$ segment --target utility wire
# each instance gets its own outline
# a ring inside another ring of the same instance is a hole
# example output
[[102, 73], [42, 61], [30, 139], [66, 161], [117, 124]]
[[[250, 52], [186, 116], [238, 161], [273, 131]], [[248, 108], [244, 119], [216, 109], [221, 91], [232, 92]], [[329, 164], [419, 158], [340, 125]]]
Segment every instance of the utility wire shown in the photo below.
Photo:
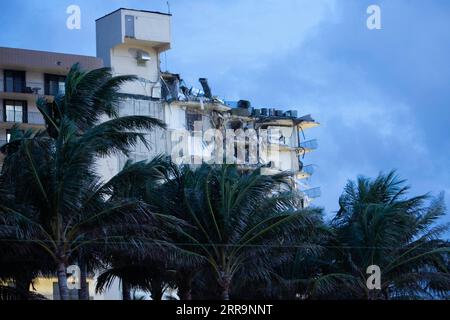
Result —
[[[288, 245], [278, 244], [267, 245], [249, 244], [244, 245], [236, 244], [204, 243], [177, 243], [169, 242], [170, 245], [183, 246], [205, 246], [214, 247], [212, 246], [221, 247], [236, 247], [275, 248], [310, 248], [314, 247], [318, 248], [339, 249], [396, 249], [409, 248], [407, 245], [403, 246], [341, 246], [319, 245], [297, 244], [290, 244]], [[38, 241], [41, 242], [55, 242], [50, 240], [24, 239], [0, 239], [0, 242], [15, 242], [22, 243], [20, 242], [30, 243]], [[130, 241], [86, 241], [90, 244], [130, 244]], [[137, 242], [146, 242], [151, 245], [156, 246], [163, 246], [165, 243], [155, 243], [151, 244], [151, 242], [156, 242], [152, 240], [137, 240]], [[450, 251], [450, 246], [448, 248]], [[78, 244], [81, 242], [77, 242]]]

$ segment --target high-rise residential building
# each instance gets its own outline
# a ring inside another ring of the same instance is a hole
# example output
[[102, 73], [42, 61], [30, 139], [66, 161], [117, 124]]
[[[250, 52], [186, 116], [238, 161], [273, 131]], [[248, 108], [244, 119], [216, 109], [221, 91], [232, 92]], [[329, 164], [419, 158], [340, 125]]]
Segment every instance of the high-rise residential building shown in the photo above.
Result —
[[[292, 183], [304, 198], [305, 207], [314, 198], [320, 195], [320, 188], [310, 188], [305, 182], [313, 173], [313, 166], [304, 164], [305, 155], [317, 149], [317, 141], [305, 139], [308, 129], [320, 125], [309, 115], [299, 117], [297, 110], [282, 111], [274, 108], [253, 108], [248, 101], [229, 102], [214, 95], [206, 78], [199, 78], [200, 89], [185, 83], [179, 74], [161, 70], [161, 54], [171, 48], [171, 14], [122, 8], [96, 20], [97, 56], [104, 61], [105, 66], [111, 67], [115, 74], [134, 74], [138, 76], [138, 81], [128, 84], [122, 88], [123, 99], [120, 108], [120, 115], [147, 115], [159, 118], [167, 124], [167, 130], [156, 130], [147, 136], [152, 147], [149, 151], [142, 145], [138, 145], [131, 155], [132, 159], [136, 161], [148, 159], [162, 153], [173, 156], [179, 155], [183, 163], [199, 164], [202, 160], [213, 161], [204, 135], [211, 129], [219, 130], [224, 138], [231, 132], [250, 133], [255, 134], [259, 146], [252, 160], [248, 134], [241, 142], [237, 133], [231, 157], [224, 160], [227, 164], [234, 155], [234, 162], [244, 169], [251, 169], [258, 165], [264, 165], [268, 174], [284, 171], [293, 172]], [[127, 160], [123, 157], [106, 159], [101, 167], [105, 169], [104, 176], [114, 175]], [[191, 134], [186, 139], [183, 135], [186, 131]], [[227, 150], [223, 150], [224, 158], [227, 154]], [[241, 145], [243, 152], [237, 151]], [[228, 147], [223, 143], [223, 148]]]
[[13, 125], [20, 125], [22, 129], [33, 128], [38, 129], [44, 127], [44, 120], [36, 105], [37, 97], [44, 97], [49, 101], [53, 100], [54, 96], [64, 91], [65, 81], [65, 77], [73, 64], [78, 63], [86, 70], [98, 68], [103, 66], [102, 60], [95, 57], [48, 52], [11, 48], [0, 47], [0, 144], [3, 144], [9, 140], [9, 132]]
[[[243, 170], [250, 170], [263, 165], [265, 175], [286, 171], [292, 172], [291, 182], [303, 199], [304, 206], [308, 206], [312, 199], [320, 195], [320, 189], [308, 187], [308, 180], [313, 173], [313, 166], [304, 164], [308, 154], [317, 148], [317, 141], [305, 138], [309, 129], [320, 125], [309, 115], [299, 116], [296, 109], [283, 111], [270, 107], [255, 107], [247, 100], [231, 101], [215, 96], [207, 78], [199, 78], [199, 88], [185, 83], [179, 74], [161, 70], [161, 55], [171, 48], [171, 14], [121, 8], [96, 20], [96, 57], [8, 48], [0, 48], [0, 146], [8, 141], [10, 128], [15, 124], [23, 128], [44, 129], [44, 120], [36, 106], [37, 97], [43, 97], [50, 101], [58, 94], [64, 91], [65, 77], [73, 64], [79, 63], [83, 69], [88, 70], [104, 66], [110, 67], [115, 75], [135, 74], [139, 80], [124, 85], [121, 89], [120, 115], [144, 115], [158, 118], [166, 123], [167, 128], [153, 130], [147, 134], [150, 149], [139, 143], [128, 156], [135, 161], [148, 160], [159, 154], [167, 154], [180, 163], [196, 165], [204, 161], [235, 163]], [[127, 159], [125, 156], [114, 156], [100, 160], [99, 170], [105, 180], [119, 172]], [[36, 284], [37, 291], [51, 299], [58, 299], [56, 280], [39, 278]], [[94, 295], [94, 278], [88, 279], [91, 299], [121, 299], [117, 281], [106, 294]], [[223, 147], [223, 153], [217, 158], [210, 148], [213, 140], [216, 151]], [[211, 132], [220, 134], [211, 136]], [[232, 140], [226, 139], [232, 135]]]

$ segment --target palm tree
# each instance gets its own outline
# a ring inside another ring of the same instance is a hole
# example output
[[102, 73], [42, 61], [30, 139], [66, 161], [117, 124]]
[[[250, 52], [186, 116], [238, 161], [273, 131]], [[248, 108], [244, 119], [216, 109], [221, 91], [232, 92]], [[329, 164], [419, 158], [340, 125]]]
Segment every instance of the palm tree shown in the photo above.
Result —
[[[108, 289], [115, 279], [120, 279], [124, 301], [132, 298], [130, 290], [135, 289], [150, 292], [153, 300], [161, 299], [165, 291], [173, 285], [173, 268], [190, 263], [193, 259], [190, 254], [171, 244], [175, 240], [168, 234], [176, 234], [180, 227], [186, 226], [186, 224], [151, 203], [146, 203], [155, 215], [165, 216], [164, 225], [158, 226], [165, 231], [164, 238], [168, 242], [163, 246], [147, 246], [144, 250], [131, 248], [127, 252], [117, 251], [109, 253], [105, 269], [100, 275], [97, 281], [96, 292], [101, 293]], [[163, 196], [161, 187], [166, 184], [173, 168], [173, 164], [165, 156], [159, 156], [148, 162], [140, 162], [134, 163], [128, 160], [117, 179], [110, 180], [110, 186], [113, 191], [112, 197], [125, 198], [133, 198], [139, 201], [145, 201], [150, 193], [157, 197]], [[172, 217], [172, 221], [168, 221], [168, 217]]]
[[[302, 210], [300, 203], [301, 199], [289, 190], [286, 174], [270, 176], [263, 175], [257, 170], [249, 174], [240, 172], [235, 166], [210, 166], [206, 164], [195, 170], [186, 167], [179, 170], [174, 169], [173, 178], [168, 183], [163, 185], [164, 192], [159, 192], [157, 196], [148, 196], [147, 202], [162, 210], [188, 222], [192, 227], [185, 228], [175, 236], [180, 247], [193, 253], [211, 268], [220, 289], [220, 297], [228, 301], [233, 283], [247, 279], [262, 282], [269, 278], [272, 266], [284, 262], [290, 251], [282, 249], [318, 232], [321, 219], [321, 211], [317, 209]], [[309, 250], [316, 250], [315, 246], [311, 245]], [[182, 290], [189, 292], [189, 287]]]
[[[147, 236], [155, 233], [151, 227], [155, 221], [144, 202], [133, 199], [111, 197], [112, 193], [109, 182], [103, 183], [95, 171], [95, 163], [98, 157], [129, 152], [129, 148], [139, 140], [146, 144], [145, 132], [157, 126], [162, 127], [161, 121], [150, 117], [140, 116], [117, 117], [119, 96], [118, 90], [122, 82], [134, 79], [129, 76], [113, 77], [109, 69], [104, 68], [86, 72], [80, 71], [76, 64], [67, 75], [65, 95], [56, 97], [53, 104], [46, 104], [41, 100], [38, 105], [47, 123], [46, 134], [41, 133], [15, 138], [8, 144], [2, 148], [6, 153], [1, 179], [13, 196], [20, 194], [22, 204], [27, 206], [28, 210], [22, 211], [4, 206], [0, 207], [3, 218], [2, 229], [16, 235], [23, 240], [27, 239], [40, 246], [54, 261], [56, 266], [61, 299], [68, 299], [66, 267], [80, 249], [100, 243], [128, 244], [134, 234]], [[105, 115], [113, 118], [98, 124]], [[138, 241], [134, 239], [134, 244], [138, 246]]]
[[32, 243], [17, 243], [15, 237], [9, 232], [3, 232], [1, 236], [2, 241], [0, 244], [0, 288], [0, 300], [24, 300], [45, 299], [29, 289], [34, 289], [34, 284], [33, 279], [40, 275], [50, 275], [54, 270], [51, 261], [47, 259], [45, 254], [40, 247]]
[[[321, 297], [380, 299], [399, 299], [426, 298], [430, 299], [447, 295], [450, 290], [450, 278], [449, 259], [450, 247], [448, 242], [439, 238], [448, 229], [446, 225], [436, 224], [445, 212], [443, 196], [433, 199], [426, 195], [408, 198], [409, 187], [392, 172], [385, 174], [381, 174], [374, 180], [360, 176], [356, 182], [348, 182], [340, 199], [340, 209], [332, 223], [335, 230], [335, 239], [329, 243], [329, 265], [324, 267], [325, 273], [315, 281], [314, 294]], [[381, 270], [381, 290], [369, 290], [366, 285], [367, 268], [372, 265], [378, 265]]]

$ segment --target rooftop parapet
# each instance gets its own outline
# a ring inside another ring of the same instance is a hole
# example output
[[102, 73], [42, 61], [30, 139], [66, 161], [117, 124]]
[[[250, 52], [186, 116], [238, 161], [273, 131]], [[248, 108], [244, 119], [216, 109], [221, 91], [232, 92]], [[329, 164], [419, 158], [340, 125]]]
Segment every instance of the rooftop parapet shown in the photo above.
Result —
[[47, 72], [58, 74], [66, 74], [75, 63], [79, 63], [83, 69], [89, 70], [103, 67], [103, 61], [97, 57], [60, 53], [14, 48], [0, 47], [0, 68], [7, 69], [24, 69], [28, 71]]

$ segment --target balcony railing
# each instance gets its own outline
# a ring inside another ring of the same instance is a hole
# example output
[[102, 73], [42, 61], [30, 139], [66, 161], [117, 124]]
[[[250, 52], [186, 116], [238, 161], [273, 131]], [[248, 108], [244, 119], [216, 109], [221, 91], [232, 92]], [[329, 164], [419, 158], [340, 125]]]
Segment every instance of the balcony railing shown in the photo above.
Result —
[[301, 171], [302, 172], [307, 173], [305, 174], [312, 175], [314, 172], [314, 166], [312, 165], [306, 165], [308, 166], [304, 166]]
[[37, 82], [27, 81], [25, 85], [25, 86], [19, 88], [15, 90], [4, 90], [4, 86], [0, 86], [0, 92], [13, 93], [23, 93], [39, 95], [44, 95], [44, 83], [40, 82]]
[[316, 187], [318, 188], [314, 188], [301, 191], [307, 196], [307, 197], [312, 199], [319, 198], [321, 195], [321, 191], [320, 187]]
[[316, 139], [311, 140], [305, 141], [300, 143], [300, 147], [301, 147], [307, 150], [316, 150], [318, 147], [318, 143]]
[[9, 123], [22, 123], [36, 125], [44, 125], [45, 123], [44, 119], [41, 113], [39, 112], [28, 112], [26, 121], [23, 121], [23, 117], [22, 112], [16, 112], [18, 111], [14, 112], [6, 112], [6, 119], [2, 117], [0, 122]]

